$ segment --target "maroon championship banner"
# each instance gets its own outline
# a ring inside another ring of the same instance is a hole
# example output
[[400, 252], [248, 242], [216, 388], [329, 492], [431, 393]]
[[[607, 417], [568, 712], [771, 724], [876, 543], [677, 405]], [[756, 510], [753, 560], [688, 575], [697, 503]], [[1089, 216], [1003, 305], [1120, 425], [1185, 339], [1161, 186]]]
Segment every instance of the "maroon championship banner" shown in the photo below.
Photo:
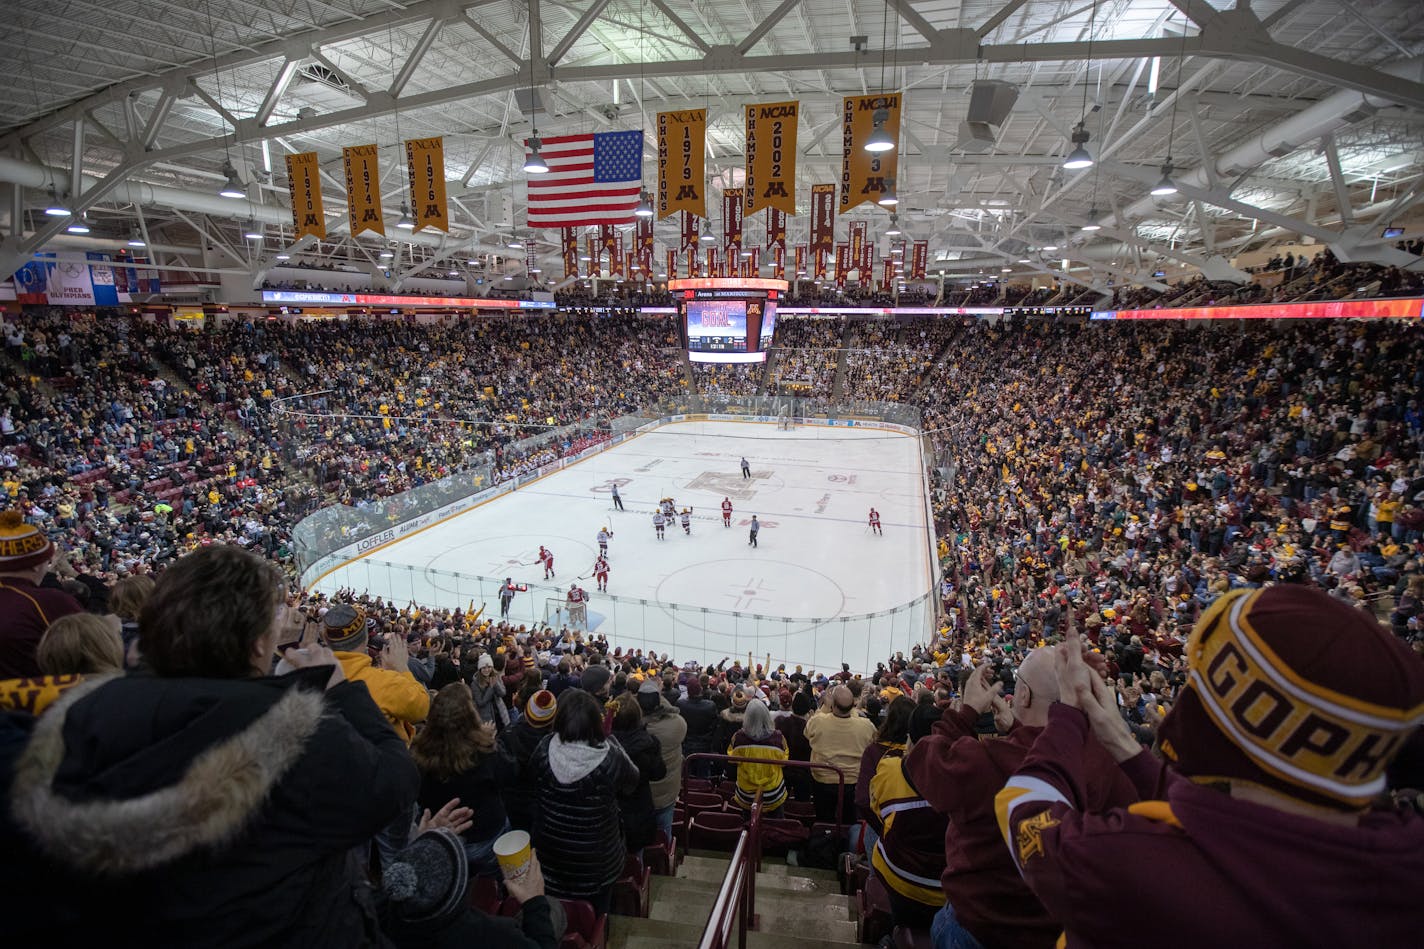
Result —
[[794, 256], [795, 274], [798, 279], [806, 273], [806, 257], [807, 247], [804, 245], [796, 245], [794, 249]]
[[761, 248], [757, 247], [753, 247], [751, 251], [752, 255], [749, 262], [749, 276], [759, 276], [761, 267]]
[[852, 221], [849, 226], [849, 236], [851, 269], [860, 270], [862, 280], [867, 279], [868, 273], [865, 267], [865, 260], [864, 251], [868, 242], [867, 238], [868, 224], [864, 221]]
[[720, 276], [718, 265], [718, 252], [716, 247], [708, 247], [706, 257], [706, 266], [707, 272], [706, 276], [711, 277], [715, 277]]
[[726, 188], [723, 194], [723, 242], [727, 255], [729, 268], [736, 265], [734, 259], [738, 260], [743, 242], [743, 188]]
[[813, 250], [828, 253], [833, 252], [835, 243], [834, 232], [836, 186], [832, 184], [818, 184], [812, 186], [812, 200], [809, 243]]
[[666, 252], [666, 279], [677, 279], [677, 250], [670, 248]]
[[609, 276], [616, 276], [625, 275], [625, 258], [624, 237], [622, 233], [614, 231], [612, 244], [609, 248], [610, 257]]
[[654, 223], [651, 217], [639, 218], [635, 226], [636, 230], [635, 251], [638, 256], [640, 265], [647, 275], [651, 275], [653, 266], [654, 246]]
[[607, 256], [610, 262], [610, 272], [611, 274], [615, 252], [621, 254], [621, 249], [617, 244], [618, 236], [614, 225], [600, 225], [599, 235], [600, 243], [604, 256]]
[[915, 241], [913, 245], [911, 270], [911, 279], [921, 281], [927, 279], [928, 250], [928, 241]]
[[813, 248], [812, 253], [814, 264], [813, 268], [815, 273], [813, 275], [816, 280], [822, 280], [827, 276], [828, 256], [821, 248]]
[[889, 291], [893, 284], [895, 272], [895, 267], [894, 258], [887, 258], [883, 261], [882, 274], [880, 286], [882, 291]]
[[593, 276], [598, 276], [601, 272], [601, 241], [592, 234], [586, 235], [586, 252], [590, 259], [588, 270], [589, 274]]
[[787, 213], [773, 207], [768, 209], [767, 220], [767, 236], [766, 243], [768, 247], [779, 247], [784, 252], [787, 239]]
[[850, 267], [849, 245], [845, 243], [835, 245], [835, 279], [838, 286], [844, 287]]
[[681, 242], [677, 250], [685, 250], [689, 248], [695, 248], [698, 241], [698, 218], [690, 212], [684, 210], [681, 214]]
[[773, 259], [773, 272], [776, 279], [785, 280], [785, 274], [786, 249], [784, 244], [772, 247]]
[[561, 247], [565, 278], [575, 278], [579, 277], [578, 258], [578, 246], [577, 237], [573, 228], [567, 228], [560, 229]]

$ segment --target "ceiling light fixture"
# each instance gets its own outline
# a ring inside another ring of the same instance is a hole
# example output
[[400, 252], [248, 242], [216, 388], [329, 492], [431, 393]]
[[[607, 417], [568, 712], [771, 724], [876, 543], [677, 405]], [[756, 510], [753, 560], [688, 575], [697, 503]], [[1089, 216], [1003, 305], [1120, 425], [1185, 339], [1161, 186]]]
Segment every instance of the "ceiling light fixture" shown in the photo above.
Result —
[[642, 218], [649, 218], [653, 216], [655, 212], [645, 191], [640, 193], [640, 201], [634, 212], [635, 216]]
[[74, 218], [70, 224], [66, 228], [67, 232], [71, 234], [81, 235], [90, 233], [90, 228], [87, 224], [86, 215], [81, 213], [78, 217]]
[[66, 217], [70, 216], [72, 212], [65, 202], [58, 198], [55, 188], [51, 187], [49, 190], [50, 199], [45, 208], [44, 212], [47, 216], [58, 217]]
[[885, 189], [881, 194], [877, 203], [883, 207], [894, 207], [898, 205], [898, 198], [896, 190], [896, 180], [892, 177], [885, 178]]
[[253, 240], [260, 240], [264, 237], [263, 232], [253, 219], [249, 219], [244, 226], [243, 234], [246, 239]]
[[247, 197], [247, 192], [235, 169], [229, 162], [223, 166], [222, 173], [226, 176], [226, 180], [218, 193], [221, 197], [235, 199], [242, 199]]
[[1080, 170], [1094, 166], [1094, 159], [1085, 147], [1090, 137], [1088, 132], [1081, 121], [1074, 129], [1071, 139], [1075, 146], [1063, 162], [1062, 167], [1068, 170]]
[[897, 236], [902, 233], [898, 225], [898, 214], [892, 211], [890, 218], [890, 223], [885, 232], [887, 236]]
[[549, 172], [549, 167], [540, 154], [541, 141], [536, 132], [527, 141], [530, 150], [524, 162], [523, 169], [527, 174], [545, 174]]
[[702, 242], [714, 242], [715, 238], [711, 230], [710, 220], [704, 219], [701, 232], [699, 239]]
[[275, 259], [278, 261], [287, 261], [291, 259], [291, 255], [285, 252], [280, 252], [275, 255]]
[[401, 208], [401, 215], [395, 226], [401, 230], [415, 230], [415, 222], [411, 216], [408, 204], [402, 201]]
[[1166, 196], [1178, 193], [1178, 188], [1171, 176], [1173, 166], [1170, 159], [1162, 166], [1162, 179], [1151, 189], [1150, 194], [1154, 196]]
[[130, 247], [146, 247], [146, 242], [142, 236], [141, 231], [137, 228], [133, 228], [126, 243]]
[[883, 108], [875, 110], [872, 117], [873, 127], [863, 146], [864, 150], [873, 153], [880, 153], [893, 150], [895, 146], [894, 140], [884, 127], [884, 123], [889, 119], [889, 111]]
[[1092, 232], [1102, 229], [1099, 220], [1099, 213], [1097, 208], [1094, 207], [1090, 209], [1087, 221], [1081, 227], [1081, 231]]

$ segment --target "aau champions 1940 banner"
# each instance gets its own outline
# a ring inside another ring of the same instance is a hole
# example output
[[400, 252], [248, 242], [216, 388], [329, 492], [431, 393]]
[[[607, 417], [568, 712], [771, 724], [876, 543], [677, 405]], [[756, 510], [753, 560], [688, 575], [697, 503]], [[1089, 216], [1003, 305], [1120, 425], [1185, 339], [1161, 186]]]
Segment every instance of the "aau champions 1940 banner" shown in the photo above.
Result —
[[[898, 154], [901, 93], [883, 93], [869, 96], [848, 96], [843, 99], [843, 156], [839, 208], [844, 213], [866, 201], [877, 202], [895, 178]], [[883, 109], [888, 114], [882, 126], [898, 146], [888, 151], [868, 152], [863, 147], [875, 126], [875, 112]]]
[[657, 113], [658, 165], [659, 169], [657, 218], [661, 220], [679, 210], [702, 216], [706, 215], [704, 178], [705, 161], [706, 109]]
[[354, 237], [367, 229], [384, 236], [385, 232], [381, 203], [380, 179], [378, 163], [378, 146], [374, 144], [344, 147], [343, 156], [347, 193], [350, 235]]
[[765, 208], [775, 208], [787, 214], [795, 214], [795, 185], [797, 130], [799, 104], [794, 101], [745, 106], [745, 183], [744, 212], [749, 216]]
[[327, 237], [320, 185], [319, 157], [316, 151], [286, 155], [286, 161], [295, 238], [300, 239], [308, 234], [322, 240]]

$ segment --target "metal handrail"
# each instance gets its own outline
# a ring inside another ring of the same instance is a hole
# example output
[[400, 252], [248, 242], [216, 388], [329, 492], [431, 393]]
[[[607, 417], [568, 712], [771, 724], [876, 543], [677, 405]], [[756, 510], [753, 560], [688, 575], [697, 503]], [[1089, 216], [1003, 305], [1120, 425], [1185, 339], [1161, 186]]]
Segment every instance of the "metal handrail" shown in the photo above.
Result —
[[755, 917], [755, 877], [760, 868], [761, 848], [760, 836], [761, 796], [759, 791], [752, 806], [749, 826], [741, 832], [699, 943], [697, 949], [728, 949], [732, 914], [736, 912], [738, 934], [737, 949], [745, 949], [748, 929]]
[[846, 775], [840, 767], [822, 762], [808, 762], [795, 760], [749, 759], [736, 756], [711, 753], [698, 752], [683, 756], [681, 786], [685, 791], [689, 774], [688, 764], [694, 760], [704, 760], [728, 762], [737, 765], [751, 764], [775, 766], [783, 769], [788, 768], [819, 769], [836, 771], [838, 789], [836, 811], [836, 831], [838, 835], [845, 826], [843, 809]]

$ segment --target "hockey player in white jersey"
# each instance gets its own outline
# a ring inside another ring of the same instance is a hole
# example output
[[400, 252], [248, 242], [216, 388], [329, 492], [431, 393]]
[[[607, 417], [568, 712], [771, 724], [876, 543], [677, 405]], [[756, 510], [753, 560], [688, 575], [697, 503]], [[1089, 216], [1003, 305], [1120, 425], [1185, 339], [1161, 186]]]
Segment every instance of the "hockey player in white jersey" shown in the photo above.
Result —
[[608, 541], [613, 536], [613, 532], [606, 526], [600, 529], [596, 537], [601, 557], [607, 558], [608, 554]]
[[686, 535], [690, 536], [690, 522], [692, 509], [688, 507], [682, 510], [680, 517], [680, 521]]
[[666, 520], [661, 510], [657, 510], [653, 515], [653, 525], [655, 529], [657, 539], [661, 540], [664, 539], [664, 531]]

